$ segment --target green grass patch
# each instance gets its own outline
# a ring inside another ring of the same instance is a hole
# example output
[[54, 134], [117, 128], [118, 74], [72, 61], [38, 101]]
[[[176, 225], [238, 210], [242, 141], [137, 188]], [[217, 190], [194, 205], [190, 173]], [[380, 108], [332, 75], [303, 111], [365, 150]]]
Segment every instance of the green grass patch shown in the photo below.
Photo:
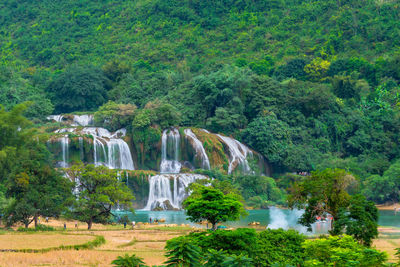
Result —
[[11, 250], [6, 249], [0, 250], [2, 252], [12, 252], [33, 253], [43, 253], [52, 251], [67, 250], [87, 250], [92, 249], [96, 247], [98, 247], [106, 242], [105, 238], [102, 236], [96, 236], [94, 240], [87, 242], [83, 244], [73, 245], [68, 245], [66, 246], [62, 245], [58, 247], [54, 247], [41, 249], [9, 249]]

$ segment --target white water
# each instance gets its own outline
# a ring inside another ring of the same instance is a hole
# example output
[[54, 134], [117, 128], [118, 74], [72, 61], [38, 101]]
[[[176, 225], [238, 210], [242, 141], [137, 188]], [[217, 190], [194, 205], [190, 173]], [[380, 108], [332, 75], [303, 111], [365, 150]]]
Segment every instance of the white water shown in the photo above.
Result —
[[63, 118], [63, 115], [51, 115], [46, 118], [49, 120], [53, 120], [57, 122], [62, 122]]
[[242, 168], [242, 172], [245, 173], [252, 173], [252, 171], [248, 163], [247, 158], [248, 156], [252, 156], [253, 154], [251, 150], [249, 148], [238, 141], [232, 138], [224, 136], [217, 134], [221, 141], [225, 143], [228, 147], [230, 155], [228, 173], [231, 174], [236, 167], [239, 166]]
[[[178, 129], [174, 128], [172, 129], [168, 129], [163, 131], [162, 139], [161, 158], [160, 169], [160, 173], [179, 173], [181, 168], [181, 164], [179, 161], [179, 155], [180, 135]], [[168, 148], [172, 148], [173, 152], [173, 158], [168, 158], [168, 154], [167, 152]]]
[[60, 139], [62, 151], [63, 162], [62, 160], [61, 167], [63, 168], [67, 168], [68, 166], [68, 154], [69, 142], [68, 135], [66, 135], [61, 138]]
[[272, 229], [278, 229], [280, 228], [286, 230], [293, 228], [302, 233], [307, 233], [307, 228], [299, 224], [298, 223], [299, 218], [303, 215], [304, 211], [305, 210], [301, 210], [295, 209], [291, 212], [287, 214], [286, 214], [280, 209], [273, 206], [269, 208], [270, 223], [269, 223], [267, 228]]
[[[72, 124], [69, 125], [73, 126], [88, 126], [93, 124], [93, 115], [89, 115], [87, 114], [85, 115], [71, 115], [73, 116], [73, 120]], [[57, 122], [63, 122], [64, 116], [65, 115], [51, 115], [46, 118], [49, 120], [53, 120]]]
[[[149, 178], [149, 196], [146, 207], [142, 210], [152, 210], [157, 207], [161, 207], [163, 209], [168, 209], [168, 203], [175, 209], [181, 209], [182, 202], [187, 196], [186, 188], [190, 185], [189, 184], [199, 179], [206, 179], [207, 177], [202, 175], [196, 174], [159, 174], [161, 175], [156, 175]], [[171, 181], [173, 178], [173, 188], [171, 188]]]
[[[135, 170], [134, 165], [129, 147], [128, 145], [121, 137], [125, 136], [126, 132], [126, 129], [121, 129], [111, 134], [107, 129], [96, 127], [86, 127], [81, 130], [74, 128], [63, 128], [56, 131], [58, 133], [62, 133], [69, 132], [77, 134], [87, 134], [93, 136], [93, 146], [94, 154], [93, 156], [94, 160], [93, 164], [97, 166], [102, 165], [106, 166], [112, 169], [118, 169]], [[68, 144], [68, 136], [61, 138], [62, 145], [64, 149], [66, 141]], [[63, 151], [63, 161], [67, 162], [68, 155], [64, 160], [64, 150]], [[68, 152], [68, 147], [66, 147], [66, 155]]]
[[202, 143], [192, 131], [191, 129], [185, 129], [184, 131], [186, 138], [188, 138], [192, 140], [191, 144], [196, 152], [196, 154], [195, 156], [201, 160], [203, 169], [210, 169], [210, 164], [209, 160]]
[[93, 124], [93, 115], [74, 115], [73, 120], [73, 124], [70, 125], [74, 126], [88, 126]]

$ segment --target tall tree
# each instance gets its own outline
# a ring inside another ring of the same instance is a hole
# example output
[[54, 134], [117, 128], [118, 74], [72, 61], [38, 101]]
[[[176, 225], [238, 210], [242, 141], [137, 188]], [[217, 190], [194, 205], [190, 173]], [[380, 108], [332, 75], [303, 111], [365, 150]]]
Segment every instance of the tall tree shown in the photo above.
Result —
[[300, 219], [300, 223], [306, 226], [311, 230], [311, 224], [315, 222], [317, 216], [323, 216], [328, 214], [332, 215], [334, 222], [339, 218], [339, 212], [341, 208], [346, 208], [349, 204], [350, 196], [347, 191], [351, 185], [355, 184], [355, 179], [352, 175], [341, 169], [324, 169], [326, 170], [312, 172], [310, 176], [306, 177], [301, 181], [294, 184], [290, 190], [290, 194], [288, 200], [290, 207], [303, 208], [306, 210]]
[[237, 195], [232, 193], [225, 195], [219, 190], [214, 188], [199, 185], [197, 188], [196, 186], [193, 193], [184, 201], [183, 205], [190, 220], [194, 222], [198, 222], [206, 220], [212, 224], [212, 229], [216, 230], [217, 223], [224, 222], [231, 220], [237, 220], [240, 216], [245, 214], [244, 208]]
[[335, 223], [335, 230], [338, 231], [334, 234], [339, 234], [343, 232], [347, 234], [352, 236], [362, 244], [368, 246], [370, 246], [372, 242], [372, 239], [378, 237], [378, 229], [377, 231], [379, 214], [374, 202], [370, 201], [367, 201], [365, 197], [361, 195], [354, 195], [350, 200], [348, 208], [342, 208], [339, 215], [339, 219]]
[[20, 153], [17, 165], [12, 169], [15, 175], [11, 175], [8, 180], [8, 188], [7, 192], [8, 196], [14, 199], [5, 210], [5, 215], [7, 219], [7, 224], [11, 225], [17, 222], [23, 222], [26, 228], [33, 220], [37, 227], [37, 220], [39, 216], [56, 217], [60, 215], [65, 209], [72, 197], [72, 184], [68, 179], [64, 177], [57, 171], [50, 166], [50, 155], [44, 144], [39, 143], [33, 139], [31, 142], [25, 145], [23, 153]]
[[116, 170], [111, 170], [103, 166], [85, 165], [79, 164], [73, 166], [67, 171], [70, 177], [74, 180], [77, 191], [76, 195], [77, 199], [74, 203], [72, 211], [72, 216], [88, 224], [88, 229], [91, 229], [93, 223], [106, 223], [112, 214], [111, 212], [112, 208], [119, 204], [128, 208], [132, 206], [132, 201], [134, 197], [127, 186], [123, 183], [119, 181]]

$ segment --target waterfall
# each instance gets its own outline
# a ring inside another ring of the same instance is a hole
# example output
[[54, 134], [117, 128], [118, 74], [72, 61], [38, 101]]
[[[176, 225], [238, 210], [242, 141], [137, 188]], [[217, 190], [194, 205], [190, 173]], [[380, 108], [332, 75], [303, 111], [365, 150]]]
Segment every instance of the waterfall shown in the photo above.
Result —
[[[63, 128], [56, 131], [56, 133], [64, 133], [68, 132], [76, 134], [87, 135], [91, 135], [93, 138], [93, 147], [94, 155], [93, 153], [94, 164], [95, 166], [103, 165], [113, 169], [118, 169], [135, 170], [134, 165], [128, 144], [122, 138], [126, 133], [126, 129], [121, 129], [111, 134], [107, 129], [96, 127], [86, 127], [82, 129], [74, 128]], [[68, 145], [64, 148], [66, 142], [68, 144], [68, 135], [61, 140], [63, 147], [63, 156], [68, 153]], [[83, 148], [83, 142], [79, 136], [80, 149]]]
[[[174, 128], [172, 129], [168, 129], [163, 131], [162, 140], [162, 151], [160, 169], [160, 173], [180, 173], [181, 165], [179, 161], [179, 155], [180, 135], [178, 129]], [[172, 149], [173, 159], [169, 159], [168, 149]]]
[[191, 143], [196, 153], [195, 157], [201, 159], [202, 165], [201, 167], [204, 169], [210, 169], [210, 163], [207, 155], [202, 143], [193, 132], [191, 129], [185, 129], [184, 131], [186, 138], [190, 139], [192, 141]]
[[79, 137], [79, 146], [80, 156], [80, 160], [83, 161], [84, 157], [84, 151], [83, 142], [83, 138], [81, 137]]
[[89, 115], [85, 114], [87, 115], [73, 115], [73, 124], [70, 125], [72, 126], [88, 126], [93, 124], [93, 115]]
[[230, 155], [230, 160], [229, 165], [228, 172], [230, 175], [237, 166], [241, 166], [242, 168], [242, 172], [245, 173], [251, 173], [252, 171], [248, 163], [247, 158], [248, 156], [252, 156], [253, 154], [251, 150], [247, 147], [235, 139], [217, 134], [217, 135], [228, 147]]
[[62, 151], [62, 156], [63, 160], [61, 164], [62, 169], [63, 168], [67, 168], [68, 166], [68, 159], [69, 153], [68, 155], [69, 142], [68, 135], [66, 135], [61, 138], [60, 139]]
[[67, 117], [64, 115], [51, 115], [46, 118], [49, 120], [53, 120], [57, 122], [62, 122], [71, 116], [72, 116], [72, 123], [69, 124], [72, 126], [88, 126], [93, 124], [93, 115], [86, 114], [84, 115], [70, 115]]
[[[145, 210], [164, 209], [162, 210], [180, 209], [183, 201], [187, 196], [186, 188], [190, 185], [189, 184], [199, 179], [207, 179], [207, 177], [202, 175], [196, 174], [159, 174], [161, 175], [156, 175], [149, 178], [149, 196], [146, 207], [143, 209]], [[171, 190], [171, 179], [173, 179], [173, 187]]]
[[48, 120], [53, 120], [57, 122], [62, 122], [62, 121], [64, 117], [63, 115], [51, 115], [45, 118]]

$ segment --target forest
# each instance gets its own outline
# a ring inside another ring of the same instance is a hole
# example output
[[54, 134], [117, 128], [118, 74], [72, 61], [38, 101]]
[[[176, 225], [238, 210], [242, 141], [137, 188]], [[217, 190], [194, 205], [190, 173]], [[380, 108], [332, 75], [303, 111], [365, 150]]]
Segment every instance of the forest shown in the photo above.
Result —
[[307, 1], [287, 0], [253, 1], [242, 0], [194, 1], [163, 0], [122, 2], [109, 0], [95, 1], [63, 1], [57, 4], [45, 0], [37, 2], [7, 0], [0, 4], [0, 102], [6, 112], [19, 103], [31, 101], [24, 115], [35, 123], [30, 127], [40, 127], [47, 115], [76, 112], [96, 112], [99, 121], [106, 116], [114, 118], [105, 127], [111, 130], [122, 127], [137, 129], [139, 139], [154, 134], [154, 125], [164, 128], [172, 126], [198, 127], [232, 136], [264, 155], [273, 167], [273, 176], [283, 183], [289, 178], [284, 173], [305, 172], [328, 168], [342, 168], [354, 174], [360, 181], [360, 191], [371, 200], [381, 203], [398, 201], [400, 182], [398, 176], [400, 149], [399, 144], [399, 114], [400, 51], [399, 4], [395, 1]]
[[[383, 237], [378, 231], [378, 210], [374, 204], [392, 204], [400, 202], [400, 4], [394, 0], [145, 0], [122, 1], [112, 0], [52, 1], [2, 0], [0, 6], [0, 217], [7, 232], [20, 225], [19, 232], [56, 230], [40, 223], [40, 218], [75, 220], [87, 224], [88, 231], [106, 223], [109, 231], [124, 231], [129, 217], [117, 217], [113, 213], [118, 205], [130, 211], [134, 198], [143, 205], [150, 196], [150, 177], [154, 178], [170, 154], [167, 137], [176, 140], [176, 152], [186, 161], [195, 152], [185, 149], [188, 142], [178, 138], [191, 134], [199, 143], [208, 163], [199, 168], [179, 167], [178, 172], [190, 175], [180, 179], [194, 179], [203, 175], [213, 179], [186, 184], [181, 203], [168, 203], [170, 209], [184, 208], [190, 222], [211, 224], [211, 230], [201, 232], [181, 230], [164, 239], [166, 264], [172, 266], [386, 266], [387, 254], [375, 249], [374, 239]], [[238, 229], [231, 231], [217, 231], [217, 224], [236, 220], [247, 215], [246, 209], [267, 209], [272, 205], [304, 211], [298, 222], [309, 229], [318, 219], [331, 220], [330, 236], [311, 238], [292, 230]], [[135, 152], [127, 168], [97, 166], [96, 142], [104, 151], [105, 162], [107, 145], [110, 163], [112, 151], [111, 141]], [[232, 164], [224, 137], [249, 149], [252, 159], [245, 157], [247, 172]], [[78, 125], [69, 132], [65, 122], [87, 114], [94, 117], [94, 126], [104, 128], [107, 137], [84, 131], [86, 125]], [[126, 255], [113, 261], [116, 266], [146, 266], [140, 257]], [[65, 138], [61, 152], [64, 165], [55, 167], [54, 140]], [[98, 246], [106, 242], [101, 235], [84, 245], [68, 245], [76, 250]], [[79, 162], [71, 166], [65, 157], [82, 159], [90, 154], [95, 165]], [[142, 241], [132, 239], [129, 244], [115, 246], [120, 256], [121, 249]], [[164, 183], [173, 187], [176, 199], [178, 178]], [[64, 120], [50, 121], [48, 116], [62, 113]], [[74, 155], [67, 155], [66, 145], [77, 148]], [[260, 163], [266, 162], [268, 171], [258, 167]]]

